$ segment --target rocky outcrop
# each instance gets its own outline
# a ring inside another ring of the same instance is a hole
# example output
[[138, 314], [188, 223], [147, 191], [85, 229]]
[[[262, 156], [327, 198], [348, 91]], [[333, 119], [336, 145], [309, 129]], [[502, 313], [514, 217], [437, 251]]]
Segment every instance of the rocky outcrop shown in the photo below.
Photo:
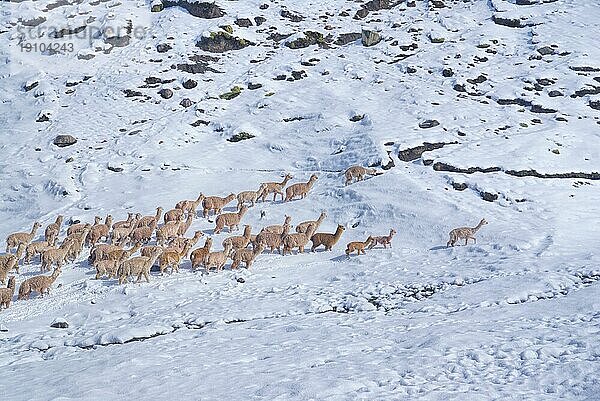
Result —
[[189, 2], [185, 0], [163, 0], [163, 4], [164, 8], [173, 7], [181, 7], [188, 11], [192, 15], [199, 18], [210, 19], [219, 18], [225, 15], [225, 13], [218, 5], [213, 2]]
[[202, 36], [200, 40], [196, 44], [200, 49], [213, 53], [221, 53], [234, 50], [239, 50], [255, 44], [247, 40], [236, 37], [224, 31], [210, 33], [210, 36]]
[[317, 45], [321, 46], [326, 43], [323, 34], [319, 32], [313, 31], [305, 31], [304, 36], [291, 41], [285, 43], [285, 46], [291, 49], [305, 48], [312, 45]]
[[59, 147], [65, 147], [73, 145], [77, 142], [77, 140], [74, 136], [70, 135], [57, 135], [54, 140], [53, 144]]
[[420, 158], [424, 152], [439, 149], [446, 145], [455, 144], [459, 143], [455, 141], [453, 142], [449, 142], [431, 143], [425, 142], [421, 145], [416, 147], [410, 148], [404, 150], [400, 150], [398, 154], [398, 158], [402, 161], [408, 162], [416, 160]]

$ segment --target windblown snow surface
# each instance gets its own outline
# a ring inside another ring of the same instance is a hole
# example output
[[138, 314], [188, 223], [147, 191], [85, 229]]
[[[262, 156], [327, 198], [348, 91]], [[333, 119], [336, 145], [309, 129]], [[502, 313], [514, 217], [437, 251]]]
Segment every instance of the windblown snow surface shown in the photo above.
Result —
[[[36, 220], [44, 227], [62, 213], [67, 223], [111, 214], [120, 221], [131, 211], [151, 216], [158, 205], [170, 210], [178, 200], [250, 190], [291, 172], [294, 184], [318, 173], [318, 180], [306, 199], [258, 203], [242, 219], [257, 233], [264, 225], [279, 224], [289, 214], [294, 224], [328, 213], [319, 231], [332, 233], [339, 223], [347, 228], [334, 250], [283, 256], [264, 252], [251, 268], [209, 273], [192, 272], [187, 258], [178, 273], [161, 276], [153, 269], [150, 282], [118, 284], [116, 280], [95, 280], [87, 249], [75, 263], [67, 264], [47, 297], [16, 300], [0, 314], [0, 400], [354, 400], [600, 400], [600, 269], [598, 221], [600, 156], [600, 7], [596, 0], [457, 1], [217, 0], [215, 7], [195, 1], [93, 0], [25, 0], [1, 3], [0, 237], [29, 229]], [[378, 247], [359, 257], [345, 257], [345, 243], [387, 233], [396, 228], [391, 250]], [[445, 248], [451, 228], [475, 225], [483, 217], [490, 223], [477, 232], [477, 244]], [[354, 164], [379, 166], [381, 174], [344, 187], [343, 170]], [[217, 251], [228, 232], [213, 236], [214, 223], [199, 216], [190, 229], [213, 237]], [[227, 42], [241, 48], [220, 52], [204, 51], [197, 43], [212, 43], [228, 30]], [[40, 272], [39, 260], [21, 267], [16, 284]], [[363, 29], [379, 32], [382, 41], [367, 48], [359, 38]], [[56, 147], [53, 138], [65, 134], [78, 139], [72, 146]], [[404, 152], [426, 143], [447, 144], [424, 152]], [[237, 85], [242, 89], [238, 97], [220, 98]], [[255, 137], [237, 142], [228, 141], [243, 131]], [[67, 320], [69, 328], [50, 328], [55, 319]], [[46, 44], [67, 44], [62, 49], [41, 51]], [[170, 89], [173, 97], [162, 98], [159, 90]]]

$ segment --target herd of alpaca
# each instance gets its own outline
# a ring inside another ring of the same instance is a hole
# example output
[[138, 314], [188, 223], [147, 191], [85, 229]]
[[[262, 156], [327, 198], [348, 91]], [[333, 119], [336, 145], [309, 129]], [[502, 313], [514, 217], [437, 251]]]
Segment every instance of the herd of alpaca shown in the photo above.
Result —
[[[257, 234], [251, 234], [251, 225], [243, 225], [243, 235], [230, 236], [222, 242], [222, 250], [212, 251], [213, 239], [207, 236], [203, 246], [193, 249], [204, 234], [197, 230], [192, 237], [185, 237], [201, 205], [203, 217], [208, 217], [212, 211], [215, 216], [214, 234], [218, 234], [226, 228], [231, 233], [238, 228], [246, 212], [260, 200], [264, 202], [271, 193], [274, 201], [280, 196], [283, 202], [305, 198], [318, 178], [316, 174], [311, 175], [307, 182], [295, 183], [285, 187], [293, 177], [287, 173], [281, 182], [263, 182], [257, 191], [246, 191], [224, 197], [199, 195], [195, 200], [183, 200], [177, 203], [174, 208], [165, 212], [162, 207], [158, 207], [154, 215], [129, 214], [126, 220], [114, 222], [110, 214], [103, 219], [97, 215], [93, 223], [81, 223], [71, 224], [66, 231], [66, 237], [58, 244], [63, 221], [62, 214], [44, 230], [44, 239], [33, 241], [42, 224], [35, 222], [30, 232], [11, 233], [6, 240], [6, 254], [0, 256], [0, 282], [5, 285], [8, 277], [8, 286], [0, 289], [0, 309], [9, 307], [16, 289], [16, 277], [7, 275], [13, 270], [19, 275], [19, 260], [28, 265], [38, 256], [42, 273], [52, 270], [51, 276], [38, 275], [22, 281], [18, 290], [18, 300], [28, 299], [33, 291], [44, 297], [61, 272], [63, 265], [74, 261], [80, 256], [85, 247], [89, 248], [88, 262], [96, 271], [95, 279], [117, 279], [120, 285], [133, 279], [150, 281], [150, 270], [157, 262], [161, 276], [170, 269], [170, 273], [178, 272], [181, 263], [189, 257], [192, 272], [201, 267], [208, 273], [212, 268], [220, 272], [231, 258], [231, 269], [237, 269], [242, 262], [249, 270], [257, 257], [266, 250], [282, 254], [303, 253], [310, 241], [312, 252], [321, 247], [330, 252], [338, 242], [345, 230], [344, 225], [338, 225], [335, 233], [317, 232], [327, 215], [324, 211], [314, 220], [300, 222], [291, 233], [291, 217], [286, 215], [283, 224], [266, 226]], [[396, 231], [392, 228], [387, 236], [370, 236], [364, 241], [355, 241], [348, 243], [345, 252], [348, 257], [354, 252], [358, 255], [365, 254], [365, 248], [371, 249], [376, 246], [390, 247]], [[453, 246], [460, 239], [476, 241], [474, 235], [487, 222], [483, 219], [475, 228], [463, 227], [452, 230], [447, 246]], [[353, 166], [344, 172], [345, 184], [363, 180], [365, 176], [378, 174], [375, 169]], [[222, 213], [223, 209], [237, 198], [237, 212]]]

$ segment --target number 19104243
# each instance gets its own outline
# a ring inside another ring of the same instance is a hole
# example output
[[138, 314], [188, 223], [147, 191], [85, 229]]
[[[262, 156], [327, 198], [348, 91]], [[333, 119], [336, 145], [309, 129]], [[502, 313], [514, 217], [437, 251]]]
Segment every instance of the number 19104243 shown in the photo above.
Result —
[[22, 52], [39, 52], [41, 53], [46, 51], [65, 52], [74, 52], [74, 47], [73, 43], [61, 43], [55, 42], [57, 43], [24, 43], [20, 44], [20, 48]]

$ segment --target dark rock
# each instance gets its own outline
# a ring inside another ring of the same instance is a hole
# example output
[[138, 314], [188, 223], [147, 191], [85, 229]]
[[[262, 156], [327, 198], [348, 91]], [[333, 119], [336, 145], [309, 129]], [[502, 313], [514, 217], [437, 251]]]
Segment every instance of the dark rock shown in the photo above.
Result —
[[173, 92], [172, 90], [167, 88], [162, 88], [158, 93], [161, 97], [165, 99], [169, 99], [173, 96]]
[[420, 158], [424, 152], [433, 150], [438, 149], [450, 144], [456, 144], [459, 142], [453, 142], [443, 143], [445, 142], [437, 143], [432, 143], [424, 142], [423, 145], [399, 151], [398, 157], [401, 161], [408, 162], [416, 160]]
[[200, 119], [190, 124], [191, 126], [196, 127], [201, 126], [199, 125], [204, 125], [206, 126], [210, 124], [210, 122], [208, 121], [202, 120]]
[[494, 194], [489, 192], [483, 191], [481, 191], [480, 194], [483, 200], [490, 202], [492, 202], [498, 199], [498, 194]]
[[363, 8], [360, 8], [355, 14], [353, 18], [356, 19], [361, 19], [367, 16], [369, 12], [369, 11]]
[[493, 15], [492, 17], [492, 21], [498, 25], [500, 25], [513, 28], [522, 28], [526, 26], [523, 23], [520, 18], [507, 18], [501, 17], [497, 15]]
[[590, 100], [588, 106], [595, 110], [600, 110], [600, 100]]
[[450, 68], [446, 68], [442, 70], [442, 75], [445, 77], [452, 77], [454, 74], [453, 70]]
[[361, 43], [366, 47], [373, 46], [379, 43], [382, 39], [380, 34], [374, 31], [362, 29], [361, 39]]
[[251, 90], [255, 90], [261, 88], [263, 85], [259, 83], [248, 83], [247, 86], [248, 89]]
[[195, 44], [203, 50], [214, 53], [220, 53], [229, 51], [242, 49], [248, 46], [254, 45], [255, 44], [247, 40], [235, 37], [226, 32], [212, 32], [208, 38], [204, 36]]
[[230, 91], [219, 95], [219, 98], [226, 100], [230, 100], [240, 95], [242, 90], [243, 89], [239, 86], [234, 86]]
[[586, 66], [569, 66], [570, 69], [574, 71], [581, 72], [600, 72], [600, 68], [596, 67]]
[[86, 29], [87, 25], [85, 25], [73, 28], [65, 28], [51, 32], [47, 35], [51, 38], [56, 38], [54, 39], [62, 38], [65, 36], [73, 35], [78, 33], [81, 32]]
[[484, 168], [478, 167], [460, 168], [441, 162], [434, 163], [433, 168], [436, 171], [441, 171], [461, 173], [468, 174], [472, 174], [478, 172], [485, 173], [498, 172], [502, 170], [498, 167], [494, 167]]
[[455, 190], [460, 191], [466, 190], [468, 187], [469, 186], [465, 183], [461, 183], [453, 182], [452, 185]]
[[367, 16], [370, 11], [378, 11], [384, 9], [391, 9], [389, 0], [371, 0], [364, 4], [363, 4], [362, 8], [358, 10], [353, 19], [361, 19]]
[[185, 9], [192, 15], [196, 17], [207, 19], [219, 18], [225, 15], [224, 11], [217, 5], [212, 2], [190, 2], [183, 0], [163, 0], [163, 4], [165, 8], [172, 7], [181, 7]]
[[557, 110], [549, 108], [546, 108], [540, 105], [536, 104], [534, 104], [533, 106], [532, 104], [530, 111], [534, 113], [555, 113], [558, 111]]
[[0, 332], [7, 332], [9, 331], [7, 327], [1, 324], [0, 325]]
[[250, 19], [246, 18], [237, 18], [234, 23], [237, 25], [241, 27], [251, 27], [252, 25], [252, 23]]
[[280, 81], [284, 80], [286, 79], [286, 75], [282, 74], [280, 74], [273, 78], [273, 80]]
[[125, 97], [132, 97], [143, 96], [142, 92], [137, 91], [129, 89], [125, 89], [127, 90], [123, 90], [123, 92], [125, 95]]
[[364, 119], [365, 115], [355, 114], [357, 115], [353, 115], [350, 119], [351, 122], [356, 122], [360, 121]]
[[426, 120], [420, 123], [419, 122], [419, 127], [423, 129], [433, 128], [434, 127], [439, 125], [439, 122], [436, 120]]
[[186, 89], [192, 89], [196, 87], [198, 83], [194, 80], [193, 79], [189, 79], [182, 82], [182, 86]]
[[277, 32], [274, 32], [268, 35], [267, 38], [268, 40], [272, 40], [276, 42], [280, 42], [280, 41], [285, 39], [291, 36], [293, 34], [281, 34]]
[[505, 173], [509, 175], [520, 177], [524, 177], [529, 176], [539, 178], [562, 178], [571, 179], [576, 178], [594, 180], [600, 180], [600, 173], [596, 172], [588, 173], [579, 172], [559, 173], [540, 173], [535, 170], [531, 169], [532, 170], [506, 170]]
[[148, 77], [145, 79], [145, 83], [151, 85], [159, 84], [162, 83], [162, 79], [158, 77]]
[[19, 18], [19, 22], [22, 26], [29, 27], [35, 27], [41, 24], [46, 21], [46, 17], [40, 16], [28, 20], [20, 19]]
[[258, 16], [254, 18], [254, 20], [257, 26], [259, 26], [266, 22], [266, 18], [265, 18], [261, 16]]
[[446, 7], [445, 3], [443, 1], [437, 0], [430, 0], [430, 4], [431, 4], [433, 8], [442, 8]]
[[160, 53], [164, 53], [172, 49], [172, 47], [168, 44], [158, 44], [156, 47], [157, 52]]
[[181, 106], [186, 108], [192, 106], [193, 102], [188, 98], [184, 98], [180, 103]]
[[554, 84], [556, 81], [552, 79], [548, 78], [540, 78], [542, 79], [537, 79], [536, 82], [540, 85], [544, 86], [548, 86]]
[[417, 71], [417, 69], [415, 67], [411, 66], [407, 66], [406, 68], [406, 72], [410, 74], [418, 72]]
[[77, 139], [71, 135], [60, 135], [56, 136], [53, 142], [53, 144], [59, 147], [65, 147], [70, 146], [76, 143]]
[[68, 322], [65, 320], [61, 318], [57, 318], [51, 323], [50, 327], [53, 328], [62, 328], [60, 329], [68, 328], [69, 326]]
[[519, 105], [525, 107], [529, 107], [531, 106], [531, 102], [524, 99], [519, 98], [515, 99], [499, 99], [495, 101], [500, 105]]
[[472, 84], [477, 84], [482, 83], [488, 80], [487, 79], [485, 76], [481, 75], [479, 75], [479, 76], [473, 79], [467, 79], [467, 83], [468, 82]]
[[537, 52], [541, 54], [543, 56], [547, 55], [551, 55], [555, 53], [556, 52], [552, 47], [548, 46], [545, 46], [538, 49], [537, 48]]
[[299, 80], [307, 77], [307, 73], [303, 70], [299, 70], [301, 71], [292, 71], [291, 74], [294, 80]]
[[453, 89], [458, 92], [465, 92], [467, 91], [464, 84], [458, 84], [458, 83], [453, 86]]
[[239, 277], [235, 280], [239, 283], [245, 283], [245, 279], [243, 277]]
[[107, 169], [113, 172], [122, 172], [124, 169], [122, 167], [114, 166], [109, 164], [107, 167]]
[[334, 44], [341, 46], [354, 42], [362, 38], [362, 34], [357, 32], [355, 33], [341, 33], [335, 41]]
[[299, 22], [304, 21], [305, 17], [298, 13], [291, 12], [288, 10], [282, 10], [280, 13], [281, 17], [288, 19], [293, 22]]
[[227, 139], [227, 141], [232, 142], [238, 142], [244, 140], [250, 139], [255, 137], [255, 136], [249, 133], [245, 132], [241, 132], [232, 136], [231, 138]]
[[571, 98], [584, 97], [582, 96], [595, 95], [600, 94], [600, 86], [593, 86], [593, 85], [590, 87], [581, 89], [574, 92], [575, 93], [571, 95]]
[[264, 10], [269, 8], [269, 4], [263, 3], [265, 4], [261, 4], [259, 7], [259, 9]]
[[323, 34], [315, 31], [304, 31], [304, 37], [296, 39], [292, 41], [285, 43], [285, 46], [291, 49], [296, 49], [305, 48], [312, 45], [317, 45], [315, 44], [321, 45], [325, 43], [325, 38], [324, 40]]
[[158, 1], [160, 2], [152, 2], [151, 7], [151, 12], [159, 12], [163, 11], [164, 7], [162, 1]]
[[36, 122], [46, 122], [50, 121], [50, 120], [49, 116], [45, 113], [41, 112], [36, 120]]
[[38, 86], [39, 84], [38, 80], [33, 82], [28, 85], [26, 83], [23, 87], [23, 88], [26, 92], [31, 90]]

